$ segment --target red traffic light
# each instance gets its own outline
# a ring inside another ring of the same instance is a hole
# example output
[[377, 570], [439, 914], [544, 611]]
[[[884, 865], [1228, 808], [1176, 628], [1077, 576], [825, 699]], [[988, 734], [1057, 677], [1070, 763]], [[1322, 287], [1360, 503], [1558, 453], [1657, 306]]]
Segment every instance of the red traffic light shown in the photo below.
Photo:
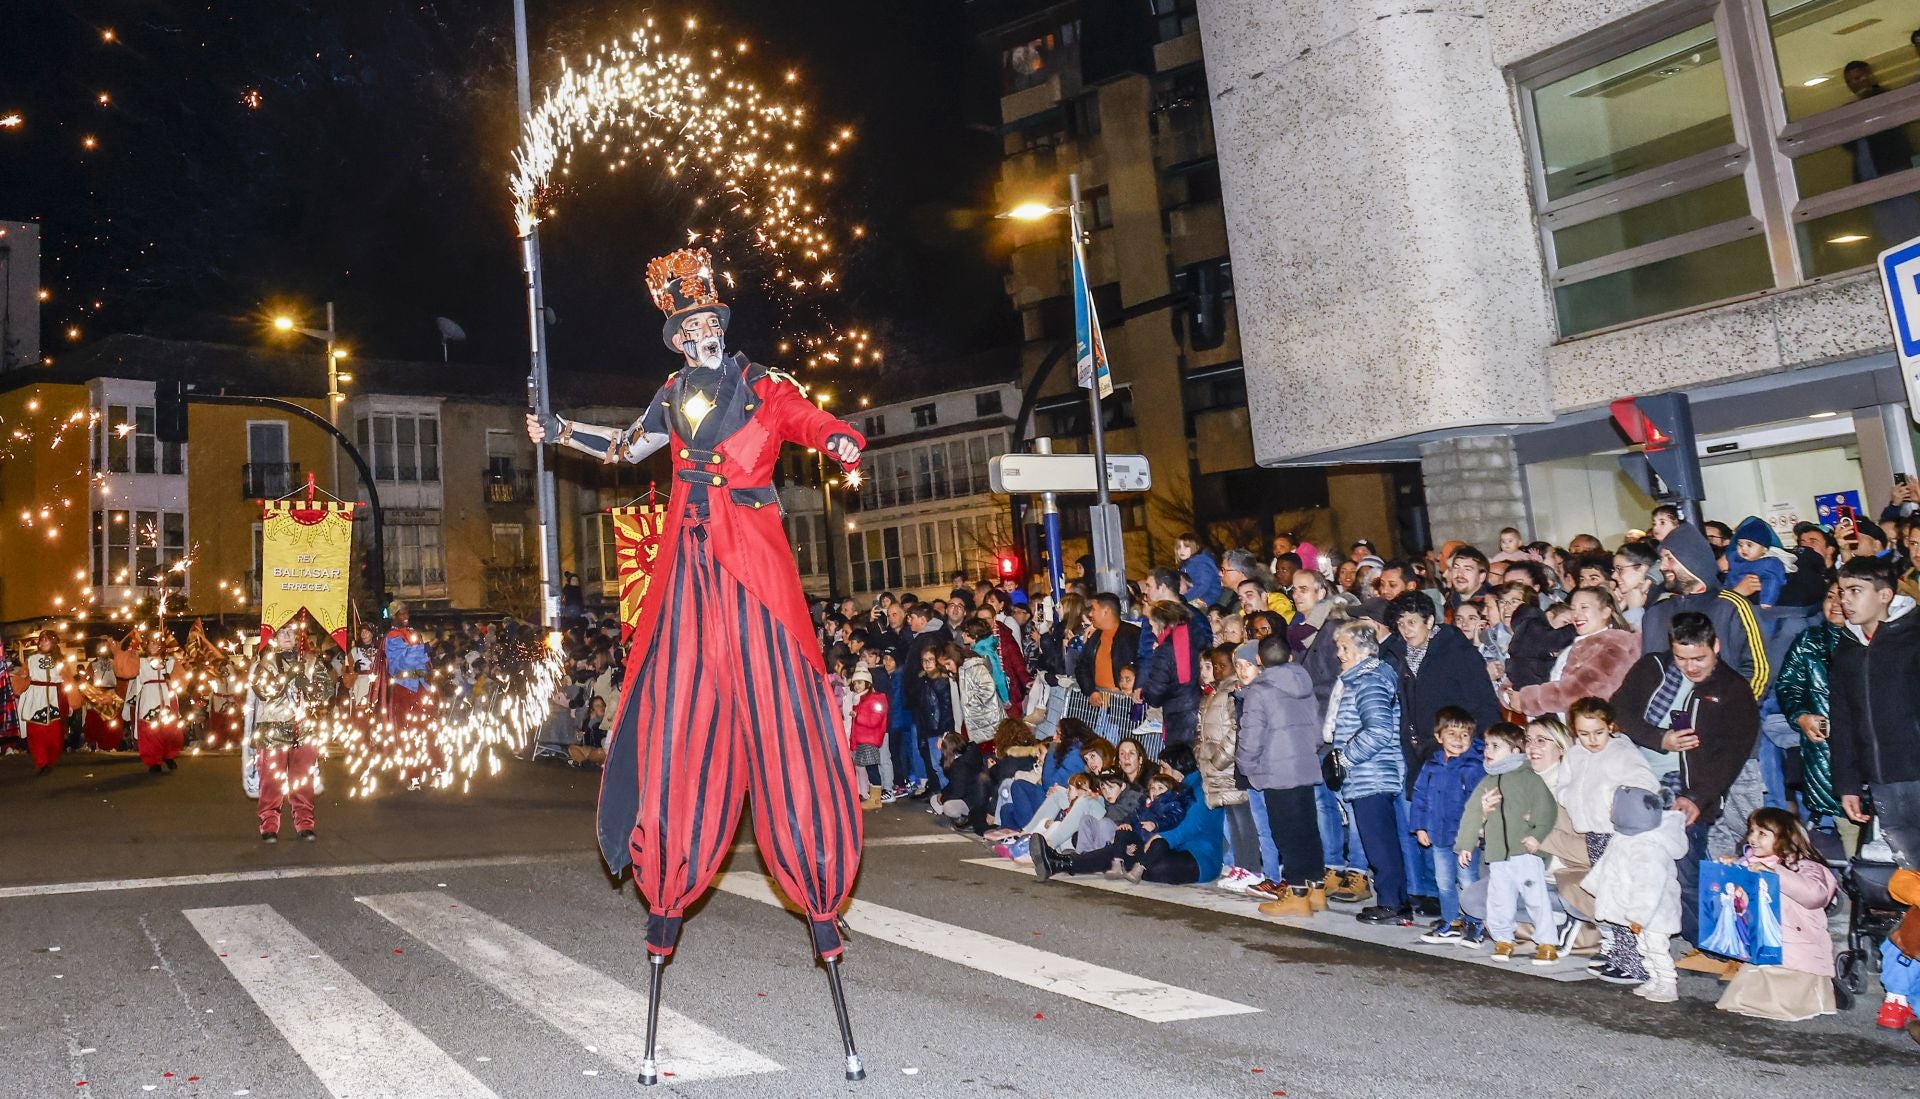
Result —
[[1649, 451], [1664, 450], [1672, 441], [1671, 437], [1656, 424], [1638, 405], [1634, 397], [1617, 399], [1609, 404], [1613, 420], [1630, 442]]
[[1005, 580], [1012, 579], [1017, 580], [1021, 574], [1021, 566], [1018, 557], [1012, 552], [1003, 551], [997, 554], [995, 563], [996, 575], [1001, 579]]

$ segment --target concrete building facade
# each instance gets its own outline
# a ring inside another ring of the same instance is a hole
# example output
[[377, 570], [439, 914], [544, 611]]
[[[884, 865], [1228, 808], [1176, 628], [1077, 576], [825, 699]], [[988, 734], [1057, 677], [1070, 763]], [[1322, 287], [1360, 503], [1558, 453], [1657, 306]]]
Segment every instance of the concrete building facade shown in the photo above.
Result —
[[[1814, 513], [1815, 499], [1853, 491], [1876, 511], [1897, 471], [1913, 471], [1913, 428], [1872, 261], [1879, 250], [1920, 234], [1920, 52], [1913, 39], [1920, 13], [1890, 0], [1469, 0], [1411, 8], [1362, 0], [1277, 5], [1257, 0], [1199, 0], [1240, 319], [1255, 459], [1265, 467], [1420, 461], [1434, 538], [1486, 539], [1509, 523], [1559, 541], [1584, 530], [1608, 539], [1645, 524], [1651, 501], [1619, 473], [1606, 404], [1614, 398], [1677, 390], [1691, 396], [1713, 518]], [[1317, 414], [1300, 415], [1302, 386], [1317, 394]]]

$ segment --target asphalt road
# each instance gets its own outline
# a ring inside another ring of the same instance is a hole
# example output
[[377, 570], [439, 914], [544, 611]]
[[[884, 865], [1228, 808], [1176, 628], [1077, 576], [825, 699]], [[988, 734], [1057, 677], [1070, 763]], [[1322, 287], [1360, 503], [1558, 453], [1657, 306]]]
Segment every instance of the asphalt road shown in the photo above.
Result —
[[[1299, 929], [1257, 916], [1251, 903], [1207, 890], [1039, 881], [981, 861], [989, 852], [938, 830], [914, 802], [872, 813], [845, 974], [868, 1080], [846, 1083], [824, 978], [808, 952], [802, 921], [773, 904], [750, 845], [735, 851], [723, 884], [690, 918], [680, 951], [665, 972], [670, 1023], [658, 1095], [725, 1097], [1464, 1096], [1880, 1096], [1920, 1091], [1920, 1045], [1872, 1027], [1871, 1006], [1812, 1023], [1779, 1026], [1714, 1011], [1715, 981], [1683, 975], [1682, 1004], [1660, 1007], [1562, 970], [1498, 969], [1454, 947], [1356, 941], [1358, 924], [1335, 913]], [[590, 840], [596, 775], [521, 763], [466, 796], [430, 792], [358, 802], [323, 794], [317, 843], [259, 844], [233, 757], [185, 758], [178, 773], [149, 777], [131, 756], [79, 755], [39, 779], [16, 754], [0, 767], [0, 1096], [527, 1097], [632, 1096], [646, 975], [640, 902], [605, 876]]]

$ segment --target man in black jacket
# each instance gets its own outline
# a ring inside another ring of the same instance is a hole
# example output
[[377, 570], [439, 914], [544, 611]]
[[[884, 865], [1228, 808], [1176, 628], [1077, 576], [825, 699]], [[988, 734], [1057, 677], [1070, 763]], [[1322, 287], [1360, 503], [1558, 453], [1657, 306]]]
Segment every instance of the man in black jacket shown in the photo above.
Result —
[[1920, 615], [1915, 614], [1913, 600], [1897, 593], [1895, 565], [1885, 558], [1854, 557], [1838, 570], [1842, 601], [1849, 629], [1832, 656], [1830, 676], [1831, 704], [1830, 729], [1834, 789], [1850, 819], [1863, 824], [1876, 815], [1900, 866], [1920, 870]]
[[1612, 699], [1621, 731], [1645, 750], [1677, 754], [1677, 771], [1663, 781], [1676, 793], [1673, 808], [1684, 815], [1690, 850], [1679, 863], [1683, 938], [1697, 943], [1699, 865], [1707, 853], [1709, 835], [1724, 809], [1723, 800], [1750, 759], [1759, 730], [1759, 711], [1746, 679], [1725, 661], [1713, 623], [1705, 614], [1684, 611], [1670, 619], [1662, 651], [1644, 655], [1629, 672]]
[[1104, 696], [1117, 690], [1120, 670], [1136, 666], [1139, 649], [1139, 627], [1122, 620], [1119, 599], [1105, 592], [1094, 595], [1090, 601], [1089, 614], [1091, 629], [1075, 667], [1076, 679], [1083, 693], [1096, 708], [1104, 704]]
[[1456, 627], [1438, 622], [1434, 603], [1424, 592], [1413, 590], [1401, 593], [1387, 607], [1388, 624], [1394, 632], [1381, 644], [1380, 656], [1398, 671], [1400, 681], [1401, 743], [1406, 762], [1405, 788], [1396, 800], [1401, 845], [1409, 889], [1417, 912], [1423, 916], [1439, 915], [1438, 886], [1429, 852], [1420, 846], [1410, 827], [1410, 796], [1421, 767], [1434, 748], [1434, 717], [1442, 707], [1455, 706], [1473, 715], [1476, 738], [1503, 717], [1484, 658]]

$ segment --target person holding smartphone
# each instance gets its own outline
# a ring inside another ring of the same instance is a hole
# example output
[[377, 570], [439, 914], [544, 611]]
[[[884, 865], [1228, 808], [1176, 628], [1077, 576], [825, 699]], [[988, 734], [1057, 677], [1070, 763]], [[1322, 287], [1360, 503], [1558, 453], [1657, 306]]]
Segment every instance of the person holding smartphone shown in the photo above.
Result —
[[[1748, 767], [1760, 726], [1759, 709], [1746, 679], [1721, 658], [1721, 645], [1712, 621], [1703, 613], [1683, 610], [1667, 623], [1666, 651], [1647, 653], [1630, 670], [1612, 699], [1621, 732], [1654, 755], [1654, 770], [1673, 797], [1672, 808], [1683, 815], [1689, 847], [1678, 868], [1682, 892], [1682, 936], [1696, 944], [1699, 865], [1709, 854], [1709, 840], [1723, 814], [1736, 823], [1764, 802], [1757, 767]], [[1725, 966], [1697, 952], [1680, 962], [1682, 969], [1719, 973]], [[1716, 854], [1737, 854], [1738, 831]]]

